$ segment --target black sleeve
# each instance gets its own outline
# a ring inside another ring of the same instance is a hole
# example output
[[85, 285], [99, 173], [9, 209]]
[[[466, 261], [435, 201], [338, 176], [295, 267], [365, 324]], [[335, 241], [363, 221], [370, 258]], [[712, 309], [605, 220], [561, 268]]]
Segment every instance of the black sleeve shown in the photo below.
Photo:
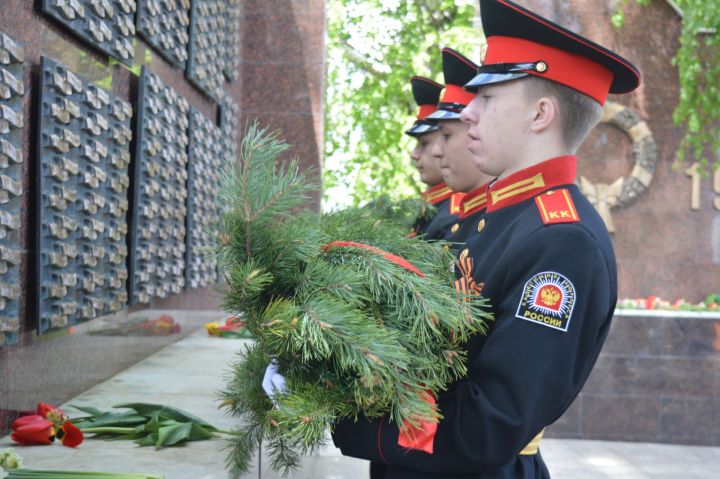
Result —
[[[397, 447], [398, 427], [385, 421], [351, 423], [346, 421], [338, 424], [333, 439], [343, 454], [430, 472], [469, 473], [495, 468], [508, 463], [547, 425], [557, 419], [577, 395], [599, 353], [615, 303], [616, 287], [612, 254], [601, 251], [593, 237], [579, 224], [545, 226], [529, 236], [495, 263], [487, 277], [481, 272], [474, 272], [476, 281], [493, 281], [485, 287], [493, 292], [491, 300], [496, 319], [482, 349], [477, 347], [478, 337], [469, 342], [468, 376], [453, 386], [448, 394], [441, 396], [439, 403], [444, 418], [438, 426], [433, 454]], [[550, 308], [551, 314], [537, 314], [541, 307], [531, 301], [540, 288], [546, 290], [548, 303], [565, 309], [562, 314]], [[560, 299], [552, 297], [558, 290], [562, 293]], [[554, 298], [564, 304], [552, 303]]]

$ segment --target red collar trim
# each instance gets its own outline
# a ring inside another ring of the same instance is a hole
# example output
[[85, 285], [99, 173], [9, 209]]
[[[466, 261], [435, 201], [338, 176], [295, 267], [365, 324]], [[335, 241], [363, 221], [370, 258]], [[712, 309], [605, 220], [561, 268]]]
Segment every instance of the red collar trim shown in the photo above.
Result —
[[451, 197], [454, 192], [449, 188], [445, 182], [441, 182], [425, 191], [422, 195], [422, 197], [428, 204], [434, 205]]
[[490, 185], [488, 193], [488, 212], [500, 209], [520, 202], [538, 195], [543, 192], [560, 185], [571, 184], [575, 181], [577, 160], [575, 156], [563, 156], [548, 160], [517, 172], [504, 179], [496, 181]]
[[490, 183], [488, 183], [466, 194], [462, 200], [460, 217], [464, 218], [473, 214], [486, 208], [488, 203], [488, 190]]
[[453, 215], [460, 215], [462, 211], [462, 203], [464, 198], [466, 194], [459, 192], [451, 194], [450, 205], [450, 213]]

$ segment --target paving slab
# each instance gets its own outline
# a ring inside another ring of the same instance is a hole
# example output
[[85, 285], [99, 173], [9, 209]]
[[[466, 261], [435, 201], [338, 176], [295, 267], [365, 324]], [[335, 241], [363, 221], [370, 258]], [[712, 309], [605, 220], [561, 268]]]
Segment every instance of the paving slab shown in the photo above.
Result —
[[[61, 405], [68, 412], [72, 412], [71, 404], [93, 406], [103, 409], [125, 402], [154, 402], [181, 408], [204, 419], [222, 429], [231, 429], [238, 424], [219, 409], [218, 391], [222, 388], [230, 364], [248, 340], [211, 338], [203, 330], [199, 330]], [[540, 448], [554, 479], [704, 479], [719, 476], [720, 448], [637, 443], [579, 440], [545, 439]], [[144, 472], [162, 474], [168, 479], [229, 479], [225, 468], [226, 444], [222, 439], [196, 442], [180, 447], [157, 450], [150, 447], [140, 447], [129, 441], [107, 441], [88, 439], [76, 449], [59, 446], [17, 446], [6, 436], [0, 440], [0, 448], [15, 447], [24, 458], [26, 467], [41, 469], [67, 469], [124, 472]], [[288, 475], [287, 479], [360, 479], [368, 477], [368, 465], [366, 461], [343, 457], [330, 443], [313, 455], [303, 459], [302, 467]], [[242, 478], [279, 479], [284, 476], [269, 469], [266, 457]]]

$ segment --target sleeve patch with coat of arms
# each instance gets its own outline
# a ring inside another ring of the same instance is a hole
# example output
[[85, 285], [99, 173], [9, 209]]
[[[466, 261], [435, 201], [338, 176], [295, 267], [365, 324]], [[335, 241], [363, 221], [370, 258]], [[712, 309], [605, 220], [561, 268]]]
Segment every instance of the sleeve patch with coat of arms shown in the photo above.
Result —
[[555, 272], [543, 272], [535, 275], [525, 284], [516, 315], [516, 317], [522, 319], [566, 332], [568, 328], [576, 299], [575, 288], [572, 282], [562, 275]]

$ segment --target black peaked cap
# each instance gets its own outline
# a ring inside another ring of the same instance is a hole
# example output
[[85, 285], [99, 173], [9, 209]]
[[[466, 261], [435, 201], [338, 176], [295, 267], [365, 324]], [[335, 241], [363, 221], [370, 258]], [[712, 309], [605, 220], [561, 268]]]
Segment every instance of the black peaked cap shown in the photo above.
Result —
[[627, 60], [607, 49], [565, 28], [556, 24], [509, 0], [480, 0], [482, 26], [486, 37], [499, 36], [521, 38], [543, 44], [585, 57], [602, 65], [611, 71], [614, 76], [610, 89], [610, 93], [627, 93], [637, 88], [640, 82], [640, 74], [638, 69]]
[[432, 104], [436, 105], [439, 101], [440, 93], [444, 86], [430, 79], [424, 77], [414, 76], [411, 80], [412, 91], [415, 100], [418, 105], [425, 105]]
[[442, 51], [443, 73], [446, 85], [450, 84], [463, 86], [475, 77], [477, 74], [478, 65], [463, 55], [449, 47], [445, 47]]

